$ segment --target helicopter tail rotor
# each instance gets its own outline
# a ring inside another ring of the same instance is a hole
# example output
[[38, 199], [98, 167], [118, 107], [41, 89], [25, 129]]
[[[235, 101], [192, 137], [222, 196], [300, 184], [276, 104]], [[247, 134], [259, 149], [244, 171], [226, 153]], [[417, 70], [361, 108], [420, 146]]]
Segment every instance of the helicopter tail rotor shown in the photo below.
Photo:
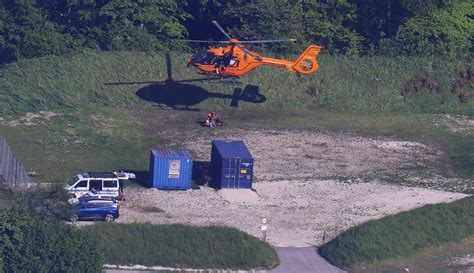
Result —
[[292, 67], [293, 69], [302, 74], [310, 74], [318, 70], [320, 68], [316, 59], [320, 52], [321, 48], [320, 46], [311, 45], [302, 53], [294, 63]]

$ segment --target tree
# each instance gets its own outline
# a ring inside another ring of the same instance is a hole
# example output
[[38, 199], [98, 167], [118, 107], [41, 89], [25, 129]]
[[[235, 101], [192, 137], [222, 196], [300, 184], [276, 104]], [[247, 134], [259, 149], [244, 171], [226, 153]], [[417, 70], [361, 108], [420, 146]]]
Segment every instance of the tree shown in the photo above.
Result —
[[47, 221], [39, 216], [22, 203], [17, 203], [0, 215], [0, 263], [4, 272], [101, 272], [103, 265], [103, 259], [102, 254], [98, 252], [97, 243], [94, 238], [90, 237], [83, 231], [59, 221]]
[[[255, 40], [285, 38], [295, 38], [298, 40], [302, 40], [304, 36], [304, 31], [303, 24], [301, 20], [301, 1], [297, 0], [265, 0], [247, 1], [238, 0], [234, 1], [227, 1], [222, 7], [219, 16], [219, 20], [225, 28], [229, 28], [232, 36], [242, 40]], [[289, 51], [297, 49], [301, 49], [301, 44], [294, 46], [287, 43], [279, 44], [265, 44], [267, 48]], [[223, 38], [223, 35], [218, 36]]]
[[378, 49], [381, 40], [393, 39], [397, 33], [399, 26], [406, 21], [409, 12], [407, 8], [403, 6], [400, 0], [386, 0], [382, 1], [378, 0], [351, 0], [352, 3], [357, 6], [357, 22], [355, 23], [355, 27], [360, 35], [363, 36], [365, 49], [374, 50]]
[[183, 37], [186, 31], [179, 21], [185, 19], [186, 15], [178, 5], [176, 1], [170, 0], [152, 0], [146, 1], [132, 0], [128, 1], [116, 0], [110, 0], [101, 8], [99, 12], [101, 28], [103, 32], [101, 39], [101, 45], [104, 49], [121, 50], [127, 49], [150, 50], [162, 50], [167, 49], [171, 39]]
[[467, 0], [440, 0], [427, 7], [421, 8], [418, 1], [405, 1], [405, 5], [414, 13], [414, 16], [408, 19], [399, 29], [397, 33], [396, 39], [403, 53], [408, 54], [437, 54], [454, 56], [457, 55], [467, 55], [472, 48], [472, 38], [474, 35], [474, 20], [472, 16], [474, 13], [474, 2]]
[[305, 36], [309, 41], [321, 44], [330, 52], [339, 52], [352, 54], [360, 52], [361, 48], [362, 37], [353, 29], [355, 23], [357, 19], [357, 6], [346, 0], [330, 0], [326, 1], [308, 0], [302, 0], [302, 17], [304, 24]]
[[25, 57], [29, 58], [39, 56], [50, 54], [62, 54], [67, 50], [66, 45], [66, 41], [59, 31], [58, 26], [52, 22], [48, 20], [44, 11], [36, 5], [35, 1], [3, 1], [0, 10], [2, 17], [2, 22], [0, 30], [0, 37], [2, 37], [3, 47], [3, 54], [10, 53], [14, 56], [2, 56], [2, 59]]

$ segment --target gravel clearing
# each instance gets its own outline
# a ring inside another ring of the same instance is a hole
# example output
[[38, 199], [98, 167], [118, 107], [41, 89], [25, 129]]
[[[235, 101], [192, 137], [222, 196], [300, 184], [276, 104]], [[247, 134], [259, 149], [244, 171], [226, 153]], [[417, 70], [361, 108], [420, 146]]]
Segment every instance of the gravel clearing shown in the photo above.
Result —
[[[254, 158], [254, 175], [258, 181], [293, 180], [310, 180], [316, 178], [332, 178], [337, 177], [359, 179], [369, 176], [376, 177], [385, 174], [414, 169], [434, 169], [436, 160], [441, 156], [440, 152], [420, 143], [405, 141], [394, 140], [386, 138], [369, 138], [344, 134], [333, 134], [302, 131], [252, 131], [235, 130], [223, 132], [215, 137], [225, 140], [243, 139]], [[187, 141], [186, 145], [194, 154], [194, 159], [206, 161], [210, 160], [211, 141], [206, 138], [194, 138]]]
[[[130, 188], [126, 190], [127, 199], [121, 207], [121, 215], [117, 222], [146, 222], [163, 224], [176, 223], [195, 225], [221, 225], [235, 227], [257, 237], [263, 236], [260, 228], [262, 216], [268, 219], [267, 240], [273, 245], [285, 247], [303, 247], [311, 245], [318, 246], [336, 236], [343, 231], [367, 221], [430, 204], [455, 201], [467, 195], [431, 189], [388, 184], [378, 178], [387, 174], [405, 172], [417, 183], [426, 179], [409, 170], [422, 171], [426, 173], [435, 172], [436, 162], [442, 153], [421, 143], [402, 141], [386, 138], [369, 138], [344, 134], [335, 134], [301, 131], [276, 131], [272, 130], [250, 131], [233, 129], [214, 131], [213, 137], [205, 136], [190, 137], [184, 141], [184, 146], [192, 151], [194, 160], [206, 161], [210, 160], [211, 139], [243, 139], [255, 159], [253, 190], [216, 190], [203, 186], [200, 190], [172, 191], [138, 188]], [[437, 176], [438, 183], [450, 183], [447, 179]]]
[[[343, 183], [333, 180], [300, 182], [294, 181], [264, 182], [255, 184], [255, 191], [245, 189], [217, 191], [204, 186], [199, 190], [177, 191], [165, 191], [153, 189], [141, 189], [135, 188], [127, 190], [127, 201], [121, 206], [121, 215], [117, 222], [146, 222], [164, 224], [178, 223], [194, 225], [221, 225], [235, 227], [257, 237], [263, 236], [260, 230], [261, 217], [266, 217], [268, 221], [267, 240], [273, 245], [285, 247], [303, 247], [311, 245], [322, 245], [325, 231], [327, 240], [333, 238], [343, 231], [369, 220], [381, 218], [385, 216], [429, 204], [453, 201], [465, 197], [464, 194], [380, 184], [376, 182], [370, 183]], [[143, 212], [152, 211], [151, 207], [164, 212]]]

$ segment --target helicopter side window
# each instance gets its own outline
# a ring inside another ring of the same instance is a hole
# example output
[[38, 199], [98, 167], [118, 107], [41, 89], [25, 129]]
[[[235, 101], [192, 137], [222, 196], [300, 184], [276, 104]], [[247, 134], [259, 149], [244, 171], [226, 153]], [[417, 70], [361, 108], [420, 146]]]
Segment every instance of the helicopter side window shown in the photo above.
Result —
[[237, 66], [239, 61], [238, 58], [234, 57], [230, 59], [229, 62], [229, 66]]
[[221, 57], [216, 57], [213, 59], [213, 63], [216, 64], [224, 64], [224, 59]]
[[205, 64], [213, 64], [214, 62], [214, 57], [215, 57], [213, 53], [207, 53], [207, 54], [203, 60], [202, 63]]

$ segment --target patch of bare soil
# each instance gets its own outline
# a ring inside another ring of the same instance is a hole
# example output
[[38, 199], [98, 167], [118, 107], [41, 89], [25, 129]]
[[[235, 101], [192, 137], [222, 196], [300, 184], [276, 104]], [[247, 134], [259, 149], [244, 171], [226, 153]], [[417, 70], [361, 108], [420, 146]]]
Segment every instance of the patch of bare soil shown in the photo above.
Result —
[[473, 258], [471, 254], [469, 254], [463, 257], [459, 257], [453, 260], [450, 264], [452, 266], [464, 268], [464, 270], [459, 270], [459, 272], [466, 273], [474, 273], [474, 256]]
[[12, 127], [15, 127], [20, 125], [29, 126], [30, 126], [42, 123], [45, 121], [50, 121], [51, 118], [61, 115], [57, 113], [49, 111], [40, 111], [35, 113], [31, 112], [26, 113], [25, 115], [16, 119], [8, 120], [1, 117], [0, 118], [0, 124], [5, 125]]
[[439, 126], [445, 127], [450, 131], [454, 133], [465, 133], [474, 132], [474, 120], [469, 118], [465, 116], [455, 115], [441, 115], [439, 120], [435, 124]]
[[[254, 190], [216, 190], [202, 186], [200, 190], [178, 191], [164, 191], [153, 189], [131, 188], [126, 191], [127, 199], [121, 207], [121, 215], [117, 222], [180, 223], [194, 225], [221, 225], [235, 227], [257, 237], [262, 237], [261, 218], [265, 217], [269, 220], [267, 238], [270, 243], [279, 246], [298, 246], [319, 245], [346, 230], [367, 221], [430, 204], [455, 201], [467, 195], [424, 188], [402, 186], [384, 183], [380, 178], [386, 174], [404, 172], [417, 183], [426, 179], [417, 176], [419, 169], [426, 173], [435, 172], [436, 162], [442, 154], [438, 151], [420, 143], [381, 138], [369, 138], [344, 134], [331, 134], [303, 131], [285, 131], [265, 130], [249, 131], [238, 129], [212, 130], [212, 136], [195, 134], [190, 137], [181, 135], [182, 145], [193, 152], [194, 160], [210, 160], [211, 139], [244, 139], [255, 160], [254, 173], [256, 180], [253, 185]], [[439, 176], [432, 183], [450, 182]]]

